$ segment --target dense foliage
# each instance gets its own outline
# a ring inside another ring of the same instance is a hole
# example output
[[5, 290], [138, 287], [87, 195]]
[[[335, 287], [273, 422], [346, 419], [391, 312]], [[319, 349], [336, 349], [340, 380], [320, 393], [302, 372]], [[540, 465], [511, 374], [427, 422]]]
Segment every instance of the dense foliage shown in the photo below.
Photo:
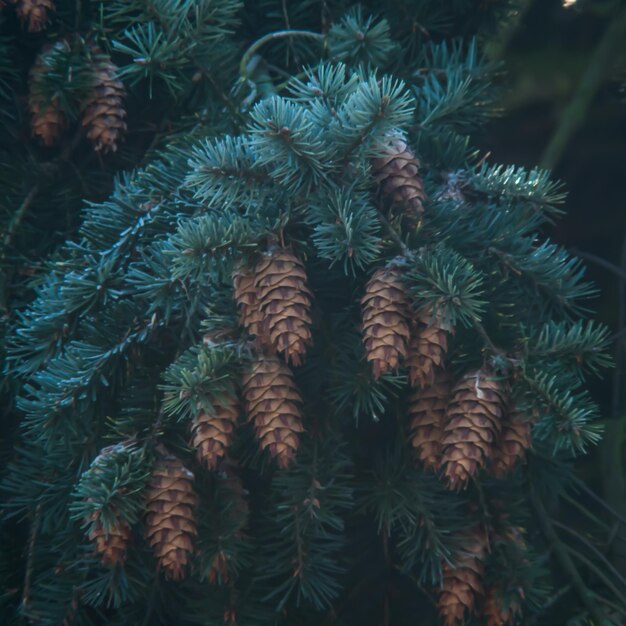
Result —
[[[619, 602], [605, 601], [601, 584], [582, 580], [549, 515], [556, 500], [577, 490], [571, 461], [598, 440], [597, 410], [584, 388], [585, 377], [606, 367], [607, 331], [587, 318], [592, 290], [580, 262], [542, 235], [542, 226], [558, 217], [564, 192], [545, 172], [491, 164], [471, 146], [469, 137], [496, 111], [493, 66], [480, 54], [480, 39], [507, 15], [508, 3], [447, 1], [365, 3], [301, 2], [170, 1], [124, 2], [58, 4], [49, 30], [37, 37], [58, 42], [44, 53], [51, 69], [37, 78], [40, 106], [61, 102], [66, 133], [54, 161], [102, 177], [80, 154], [94, 149], [82, 140], [80, 116], [95, 74], [122, 81], [129, 92], [128, 133], [114, 165], [136, 167], [118, 176], [107, 199], [85, 204], [78, 233], [49, 258], [32, 303], [20, 311], [10, 332], [6, 372], [19, 390], [20, 440], [3, 482], [7, 520], [28, 522], [23, 572], [6, 570], [6, 619], [41, 624], [341, 624], [490, 623], [556, 623], [552, 612], [563, 572], [571, 576], [569, 616], [581, 623], [618, 624]], [[426, 395], [444, 372], [454, 385], [435, 444], [434, 473], [421, 455], [425, 436], [415, 421]], [[20, 167], [18, 197], [51, 183], [59, 197], [79, 183], [97, 197], [100, 188], [64, 169], [26, 180]], [[523, 464], [528, 441], [512, 425], [532, 428], [532, 445]], [[120, 70], [106, 75], [102, 54]], [[2, 130], [17, 142], [13, 122]], [[20, 34], [5, 45], [26, 46]], [[24, 106], [9, 87], [17, 112]], [[6, 142], [8, 160], [17, 144]], [[7, 194], [8, 214], [17, 205]]]

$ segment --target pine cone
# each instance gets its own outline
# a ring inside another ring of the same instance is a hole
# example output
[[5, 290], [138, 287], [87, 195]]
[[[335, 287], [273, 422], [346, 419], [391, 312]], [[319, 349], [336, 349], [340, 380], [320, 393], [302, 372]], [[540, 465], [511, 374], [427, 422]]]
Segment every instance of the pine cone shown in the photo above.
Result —
[[101, 562], [106, 567], [113, 567], [124, 563], [126, 556], [127, 547], [129, 543], [131, 535], [131, 529], [126, 523], [119, 521], [117, 525], [110, 527], [107, 533], [103, 525], [99, 520], [100, 514], [95, 512], [86, 518], [93, 523], [92, 528], [89, 534], [89, 539], [95, 543], [96, 550], [101, 556]]
[[413, 391], [409, 399], [408, 413], [411, 419], [410, 428], [410, 441], [418, 459], [422, 462], [425, 468], [434, 471], [438, 471], [440, 466], [443, 434], [443, 425], [451, 389], [451, 381], [446, 372], [442, 370], [435, 379], [432, 386]]
[[399, 271], [394, 268], [381, 268], [376, 271], [366, 285], [366, 292], [361, 300], [363, 337], [367, 361], [372, 362], [374, 376], [376, 380], [389, 371], [398, 368], [401, 359], [406, 357], [409, 337], [409, 301], [400, 279]]
[[438, 600], [438, 609], [445, 626], [456, 626], [465, 623], [466, 618], [475, 612], [477, 601], [483, 594], [484, 559], [486, 551], [486, 543], [484, 534], [478, 531], [468, 534], [464, 542], [462, 554], [457, 555], [454, 567], [444, 560], [442, 585]]
[[383, 155], [373, 160], [373, 171], [375, 180], [380, 185], [381, 193], [392, 202], [402, 207], [405, 214], [416, 221], [420, 221], [424, 211], [423, 204], [426, 198], [420, 173], [420, 163], [404, 140], [399, 137], [390, 137], [381, 149]]
[[518, 601], [511, 603], [506, 608], [502, 599], [496, 587], [489, 587], [486, 591], [483, 612], [486, 626], [514, 626], [515, 622], [515, 616], [522, 610]]
[[520, 462], [524, 460], [526, 451], [531, 445], [531, 424], [523, 415], [516, 411], [512, 411], [508, 419], [502, 423], [502, 429], [496, 443], [490, 467], [490, 472], [495, 478], [502, 479]]
[[268, 449], [272, 457], [276, 458], [281, 468], [286, 468], [294, 457], [299, 446], [299, 433], [304, 431], [300, 407], [302, 401], [289, 368], [276, 357], [261, 356], [253, 365], [249, 373], [243, 379], [243, 393], [248, 420], [254, 424], [256, 435], [262, 449]]
[[255, 279], [254, 274], [241, 265], [233, 272], [234, 295], [239, 313], [239, 322], [246, 330], [250, 335], [255, 337], [258, 348], [269, 347], [270, 344], [264, 324], [264, 318], [261, 312], [257, 296], [257, 290], [255, 286]]
[[196, 415], [192, 424], [192, 445], [196, 450], [198, 460], [210, 470], [216, 469], [219, 460], [224, 457], [227, 447], [232, 443], [235, 425], [239, 415], [239, 408], [235, 398], [228, 398], [226, 404], [220, 405], [216, 399], [212, 399], [213, 411], [200, 410]]
[[307, 279], [304, 265], [290, 250], [278, 249], [260, 259], [254, 270], [255, 284], [259, 306], [270, 341], [276, 351], [283, 354], [287, 362], [297, 366], [301, 364], [307, 345], [311, 343], [312, 337], [310, 328], [311, 322], [311, 293], [307, 285]]
[[195, 515], [197, 499], [193, 489], [193, 474], [187, 470], [178, 458], [164, 452], [157, 460], [147, 492], [146, 535], [157, 559], [159, 568], [163, 571], [166, 578], [177, 581], [182, 580], [193, 551], [193, 539], [197, 533]]
[[[33, 136], [39, 137], [45, 145], [50, 147], [58, 141], [67, 124], [65, 115], [56, 95], [49, 101], [44, 101], [44, 97], [38, 88], [42, 78], [48, 70], [46, 63], [46, 55], [48, 50], [39, 55], [30, 72], [30, 78], [28, 104], [31, 115], [31, 124]], [[58, 42], [53, 49], [63, 49], [63, 44]]]
[[32, 33], [41, 31], [45, 28], [49, 21], [49, 14], [55, 10], [55, 6], [52, 0], [19, 0], [16, 4], [16, 12], [22, 24], [28, 31]]
[[496, 439], [500, 431], [505, 403], [505, 390], [503, 385], [487, 368], [467, 373], [453, 389], [445, 420], [443, 446], [442, 468], [450, 488], [455, 489], [465, 486], [470, 478], [476, 475], [479, 468], [484, 468], [493, 451]]
[[445, 354], [448, 348], [448, 333], [451, 327], [442, 321], [441, 315], [433, 316], [431, 310], [422, 310], [413, 326], [406, 364], [409, 369], [410, 382], [412, 386], [428, 387], [434, 383], [437, 369], [443, 368]]
[[95, 56], [94, 85], [91, 92], [83, 106], [81, 123], [87, 130], [87, 136], [95, 145], [95, 150], [106, 153], [116, 151], [120, 140], [127, 127], [125, 122], [126, 112], [123, 105], [125, 90], [123, 84], [117, 77], [118, 69], [112, 62], [108, 56], [96, 50]]

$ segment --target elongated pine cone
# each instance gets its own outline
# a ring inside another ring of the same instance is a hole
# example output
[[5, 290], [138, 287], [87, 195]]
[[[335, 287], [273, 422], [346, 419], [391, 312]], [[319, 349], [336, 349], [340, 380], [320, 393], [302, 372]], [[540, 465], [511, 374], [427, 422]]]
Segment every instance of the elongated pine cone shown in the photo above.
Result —
[[366, 285], [365, 294], [361, 300], [362, 314], [362, 327], [364, 344], [367, 361], [372, 363], [374, 378], [377, 379], [386, 373], [397, 368], [406, 356], [409, 338], [409, 323], [410, 307], [409, 300], [401, 281], [399, 271], [394, 268], [381, 268], [376, 271]]
[[514, 626], [516, 615], [522, 610], [518, 599], [508, 602], [508, 606], [504, 606], [506, 605], [497, 588], [492, 586], [486, 589], [483, 611], [486, 626]]
[[422, 310], [411, 328], [411, 336], [406, 364], [409, 369], [409, 375], [411, 386], [427, 387], [433, 384], [438, 369], [442, 368], [444, 364], [444, 358], [448, 348], [448, 333], [451, 327], [442, 321], [441, 315], [433, 316], [431, 310]]
[[438, 471], [441, 463], [441, 458], [444, 420], [451, 388], [451, 381], [446, 371], [441, 371], [438, 375], [431, 386], [414, 390], [409, 399], [408, 411], [410, 419], [410, 443], [415, 452], [416, 456], [427, 470]]
[[89, 535], [89, 539], [94, 542], [95, 548], [98, 553], [101, 557], [102, 564], [106, 567], [112, 567], [123, 564], [125, 560], [127, 548], [131, 537], [131, 530], [129, 526], [120, 520], [117, 524], [109, 527], [107, 531], [101, 522], [99, 513], [95, 512], [88, 516], [88, 520], [92, 522], [92, 526]]
[[297, 452], [299, 445], [299, 433], [303, 432], [301, 409], [302, 400], [289, 367], [275, 357], [262, 356], [252, 364], [251, 370], [244, 376], [243, 391], [245, 410], [249, 421], [253, 423], [261, 449], [267, 449], [282, 469], [288, 467]]
[[522, 414], [514, 410], [502, 424], [502, 429], [496, 442], [490, 467], [490, 474], [499, 479], [502, 479], [515, 468], [516, 465], [525, 459], [526, 451], [531, 445], [531, 424]]
[[193, 487], [193, 474], [187, 470], [178, 458], [170, 454], [164, 453], [157, 460], [146, 495], [146, 535], [158, 562], [158, 566], [167, 579], [178, 581], [183, 579], [193, 551], [193, 540], [197, 533], [195, 515], [197, 500]]
[[468, 616], [476, 612], [477, 602], [483, 595], [484, 560], [486, 552], [486, 541], [483, 533], [475, 531], [468, 534], [463, 544], [463, 551], [457, 555], [454, 567], [444, 561], [442, 568], [443, 572], [442, 586], [438, 597], [438, 607], [444, 626], [456, 626], [464, 624]]
[[123, 102], [125, 95], [125, 90], [122, 82], [117, 78], [118, 70], [107, 55], [97, 51], [93, 79], [94, 83], [91, 92], [83, 106], [81, 122], [87, 131], [87, 136], [94, 144], [96, 151], [101, 151], [105, 153], [116, 151], [123, 134], [127, 128], [125, 121], [126, 113]]
[[211, 411], [202, 409], [198, 411], [192, 423], [192, 445], [196, 450], [197, 459], [210, 470], [216, 469], [218, 463], [224, 456], [233, 439], [235, 426], [239, 416], [239, 407], [235, 397], [222, 399], [222, 404], [214, 397], [211, 402], [213, 407]]
[[443, 445], [442, 469], [450, 490], [465, 487], [470, 478], [476, 475], [478, 470], [484, 468], [492, 455], [495, 443], [501, 429], [506, 393], [504, 386], [488, 368], [468, 372], [453, 389], [445, 418]]
[[249, 335], [254, 336], [258, 347], [269, 346], [270, 342], [264, 324], [264, 318], [261, 312], [257, 294], [257, 289], [255, 285], [255, 277], [252, 271], [247, 269], [242, 264], [234, 270], [232, 278], [234, 290], [234, 297], [236, 302], [239, 315], [239, 323], [245, 328]]
[[373, 161], [373, 168], [374, 178], [380, 186], [382, 194], [395, 204], [401, 207], [407, 216], [419, 222], [424, 211], [423, 204], [426, 198], [420, 173], [420, 165], [419, 161], [403, 139], [399, 137], [390, 137], [381, 149], [382, 155]]
[[300, 365], [307, 349], [312, 340], [311, 327], [312, 322], [311, 313], [312, 295], [307, 285], [307, 278], [304, 265], [292, 252], [286, 249], [277, 249], [263, 256], [254, 269], [255, 283], [259, 306], [263, 319], [263, 323], [272, 345], [276, 351], [284, 355], [285, 360], [295, 366]]
[[50, 18], [50, 14], [55, 10], [55, 6], [52, 0], [19, 0], [16, 4], [16, 13], [22, 24], [31, 33], [42, 31], [48, 23]]

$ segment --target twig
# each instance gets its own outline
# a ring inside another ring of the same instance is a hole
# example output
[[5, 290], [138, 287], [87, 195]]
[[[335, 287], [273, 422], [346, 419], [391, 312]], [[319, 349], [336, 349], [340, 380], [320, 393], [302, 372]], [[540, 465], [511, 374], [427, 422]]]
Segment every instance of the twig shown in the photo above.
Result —
[[568, 576], [586, 608], [598, 626], [610, 626], [610, 622], [606, 618], [602, 610], [596, 603], [590, 591], [586, 586], [567, 549], [561, 541], [553, 526], [541, 500], [536, 493], [532, 485], [530, 486], [530, 499], [534, 509], [544, 536], [554, 550], [556, 558], [558, 559], [563, 569]]
[[576, 248], [570, 248], [570, 252], [581, 258], [596, 264], [613, 273], [623, 281], [626, 281], [626, 272], [621, 268], [594, 254], [582, 251]]
[[605, 78], [613, 66], [619, 49], [626, 35], [626, 7], [623, 7], [619, 13], [611, 20], [600, 43], [594, 52], [591, 58], [574, 96], [562, 114], [560, 123], [553, 135], [541, 159], [541, 167], [547, 169], [553, 169], [559, 162], [572, 136], [584, 120], [594, 97]]
[[25, 612], [28, 612], [30, 601], [31, 586], [34, 563], [34, 556], [35, 548], [41, 517], [42, 506], [40, 502], [36, 508], [31, 525], [28, 544], [26, 567], [22, 597], [22, 607]]
[[310, 31], [304, 30], [283, 30], [269, 33], [255, 41], [246, 51], [243, 55], [240, 62], [239, 69], [240, 76], [246, 80], [248, 79], [247, 68], [248, 64], [255, 53], [258, 50], [267, 43], [279, 39], [295, 37], [307, 37], [320, 41], [325, 39], [324, 35]]

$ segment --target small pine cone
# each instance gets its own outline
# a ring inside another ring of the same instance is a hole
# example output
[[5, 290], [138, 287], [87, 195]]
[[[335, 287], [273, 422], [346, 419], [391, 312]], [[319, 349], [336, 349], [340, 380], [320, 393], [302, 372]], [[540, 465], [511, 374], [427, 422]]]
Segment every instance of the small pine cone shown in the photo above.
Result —
[[248, 420], [254, 424], [256, 435], [262, 449], [268, 449], [272, 457], [276, 458], [280, 468], [286, 468], [295, 456], [299, 446], [299, 433], [304, 431], [300, 407], [302, 400], [289, 368], [276, 357], [261, 356], [253, 365], [243, 382], [243, 393]]
[[239, 407], [235, 398], [228, 398], [228, 402], [224, 405], [220, 405], [214, 398], [212, 402], [213, 407], [211, 411], [199, 410], [192, 423], [192, 445], [196, 450], [197, 459], [210, 470], [216, 469], [219, 460], [224, 457], [227, 447], [232, 443], [235, 426], [239, 416]]
[[441, 461], [442, 442], [443, 434], [443, 425], [451, 389], [451, 381], [446, 372], [442, 371], [433, 382], [432, 386], [413, 391], [409, 399], [408, 413], [411, 419], [410, 426], [410, 443], [415, 452], [416, 456], [423, 464], [426, 469], [438, 472]]
[[29, 108], [32, 116], [31, 121], [33, 136], [39, 137], [48, 148], [56, 144], [66, 126], [66, 119], [57, 99], [53, 99], [47, 106], [43, 106], [38, 102], [34, 100], [31, 95], [29, 99]]
[[465, 624], [466, 618], [475, 612], [477, 600], [483, 596], [484, 561], [486, 550], [486, 541], [483, 533], [476, 531], [466, 536], [462, 553], [458, 555], [454, 566], [446, 562], [443, 563], [443, 578], [438, 600], [438, 607], [444, 626], [456, 626]]
[[375, 380], [398, 367], [401, 359], [406, 358], [409, 338], [409, 300], [401, 281], [399, 271], [394, 268], [381, 268], [376, 271], [366, 285], [366, 292], [361, 300], [363, 337], [367, 361], [372, 363]]
[[496, 479], [502, 479], [513, 470], [516, 465], [524, 460], [526, 451], [531, 445], [531, 424], [518, 411], [512, 411], [508, 419], [502, 423], [502, 429], [493, 452], [492, 462], [490, 466], [490, 472]]
[[83, 104], [81, 123], [87, 130], [87, 137], [94, 143], [96, 151], [101, 151], [105, 153], [116, 151], [120, 140], [127, 127], [125, 121], [126, 113], [123, 103], [125, 92], [123, 84], [117, 77], [118, 69], [107, 56], [100, 52], [96, 51], [96, 62], [93, 79], [94, 82], [91, 93]]
[[448, 348], [448, 333], [451, 327], [442, 321], [441, 316], [433, 316], [431, 311], [422, 311], [413, 325], [406, 364], [409, 369], [410, 385], [414, 386], [427, 387], [433, 384], [437, 370], [443, 367], [445, 354]]
[[503, 600], [495, 587], [490, 587], [486, 589], [483, 611], [486, 626], [514, 626], [516, 614], [520, 612], [521, 608], [518, 601], [510, 603], [508, 607], [505, 607]]
[[86, 518], [93, 523], [89, 535], [89, 539], [94, 542], [96, 550], [101, 557], [102, 564], [106, 567], [113, 567], [124, 563], [126, 556], [127, 547], [129, 543], [131, 535], [131, 529], [127, 524], [121, 521], [116, 525], [109, 528], [108, 533], [105, 529], [103, 525], [99, 520], [100, 514], [95, 512]]
[[32, 33], [41, 31], [45, 28], [49, 21], [49, 14], [55, 10], [55, 6], [52, 0], [19, 0], [16, 4], [16, 13], [22, 24], [28, 31]]
[[270, 345], [264, 326], [264, 318], [261, 312], [257, 296], [254, 274], [242, 266], [239, 266], [233, 273], [234, 298], [237, 304], [239, 315], [239, 322], [251, 336], [254, 336], [258, 347], [266, 347]]
[[480, 369], [467, 373], [453, 389], [446, 414], [444, 429], [442, 467], [450, 489], [465, 487], [470, 478], [476, 475], [479, 468], [484, 468], [492, 454], [496, 439], [500, 432], [506, 393], [504, 386], [489, 369]]
[[307, 285], [307, 277], [303, 263], [290, 251], [285, 249], [278, 249], [263, 257], [257, 264], [254, 270], [255, 278], [254, 284], [257, 292], [259, 306], [270, 341], [276, 351], [283, 354], [286, 361], [295, 366], [300, 365], [307, 347], [312, 341], [311, 328], [311, 293]]
[[424, 211], [423, 204], [426, 198], [420, 173], [420, 163], [405, 141], [399, 137], [390, 137], [382, 148], [382, 155], [373, 161], [373, 169], [375, 180], [379, 184], [383, 195], [395, 204], [401, 206], [406, 215], [419, 222]]
[[183, 579], [193, 551], [193, 539], [197, 533], [195, 515], [197, 498], [193, 488], [193, 474], [185, 468], [181, 461], [175, 456], [165, 453], [158, 457], [146, 495], [146, 535], [157, 559], [159, 569], [163, 571], [166, 578], [177, 581]]

